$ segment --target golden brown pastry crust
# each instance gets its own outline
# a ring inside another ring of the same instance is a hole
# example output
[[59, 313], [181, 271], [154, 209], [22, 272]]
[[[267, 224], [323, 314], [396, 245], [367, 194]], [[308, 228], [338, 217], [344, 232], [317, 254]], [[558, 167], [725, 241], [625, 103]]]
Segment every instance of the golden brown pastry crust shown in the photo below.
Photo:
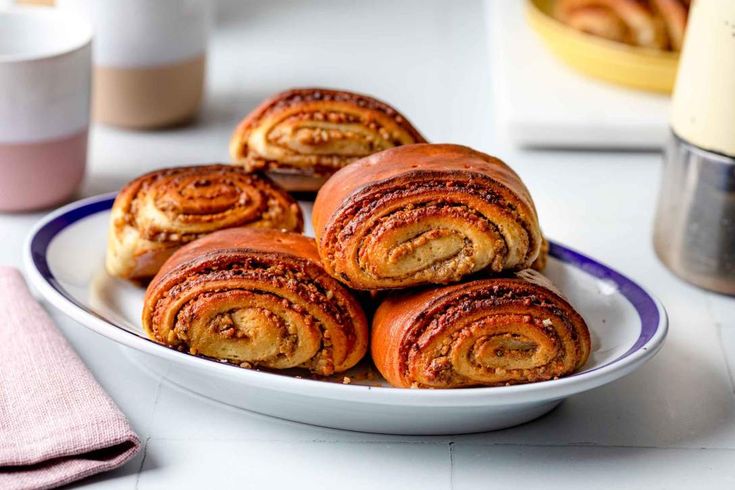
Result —
[[376, 368], [395, 387], [450, 388], [528, 383], [553, 379], [573, 373], [586, 363], [591, 349], [589, 332], [583, 319], [542, 275], [532, 270], [524, 270], [512, 276], [480, 280], [416, 292], [388, 299], [379, 306], [372, 323], [371, 352]]
[[110, 275], [130, 279], [144, 279], [152, 277], [171, 254], [183, 245], [219, 229], [243, 226], [273, 228], [299, 232], [303, 230], [303, 219], [300, 208], [294, 199], [262, 174], [248, 173], [244, 169], [227, 165], [204, 165], [163, 169], [144, 175], [127, 184], [118, 195], [113, 205], [109, 234], [106, 266]]
[[368, 329], [364, 313], [350, 292], [322, 269], [313, 239], [297, 234], [257, 228], [234, 228], [214, 233], [181, 248], [166, 262], [147, 289], [142, 319], [144, 330], [153, 340], [175, 348], [242, 365], [278, 369], [301, 367], [321, 375], [329, 375], [353, 367], [367, 351]]
[[419, 144], [391, 149], [360, 160], [336, 173], [320, 190], [313, 208], [313, 225], [325, 270], [352, 288], [370, 290], [401, 288], [422, 284], [454, 282], [467, 275], [487, 268], [496, 272], [529, 268], [539, 254], [542, 240], [535, 208], [527, 189], [516, 174], [500, 160], [463, 146]]
[[344, 91], [315, 88], [287, 90], [268, 99], [242, 120], [231, 138], [230, 151], [233, 161], [249, 170], [265, 170], [290, 191], [315, 191], [335, 171], [360, 158], [391, 147], [426, 141], [403, 115], [389, 105], [368, 96]]

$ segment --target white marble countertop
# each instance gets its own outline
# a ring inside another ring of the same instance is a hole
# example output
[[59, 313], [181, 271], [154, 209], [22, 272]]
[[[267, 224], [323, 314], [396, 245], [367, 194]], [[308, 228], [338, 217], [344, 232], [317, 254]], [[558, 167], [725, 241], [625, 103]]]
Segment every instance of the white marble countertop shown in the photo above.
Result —
[[[536, 200], [545, 234], [615, 267], [650, 288], [664, 302], [671, 319], [669, 339], [659, 355], [639, 371], [610, 385], [570, 398], [548, 416], [520, 427], [492, 433], [450, 437], [405, 437], [353, 433], [301, 425], [242, 411], [184, 392], [134, 365], [116, 345], [52, 310], [58, 324], [100, 382], [128, 416], [146, 445], [137, 458], [121, 469], [83, 482], [78, 486], [128, 489], [214, 487], [259, 488], [374, 488], [468, 489], [493, 487], [546, 488], [735, 488], [735, 398], [732, 386], [735, 366], [735, 302], [729, 298], [707, 293], [675, 279], [657, 260], [651, 246], [651, 227], [661, 165], [660, 154], [522, 151], [512, 147], [498, 133], [493, 123], [492, 62], [488, 57], [481, 2], [475, 1], [231, 1], [221, 6], [218, 29], [211, 42], [208, 97], [201, 119], [192, 126], [160, 132], [130, 132], [101, 127], [93, 128], [88, 178], [81, 193], [88, 195], [115, 190], [135, 175], [160, 166], [226, 160], [228, 136], [236, 121], [269, 93], [292, 86], [326, 85], [366, 92], [395, 104], [433, 141], [463, 143], [502, 157], [522, 175]], [[0, 215], [0, 263], [20, 265], [23, 239], [40, 214]]]

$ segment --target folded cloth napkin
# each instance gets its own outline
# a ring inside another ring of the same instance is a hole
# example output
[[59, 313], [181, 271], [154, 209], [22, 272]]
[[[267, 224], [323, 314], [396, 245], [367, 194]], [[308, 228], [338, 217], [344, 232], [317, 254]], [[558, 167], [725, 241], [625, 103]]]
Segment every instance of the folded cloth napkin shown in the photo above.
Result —
[[60, 486], [122, 465], [132, 458], [140, 448], [140, 441], [129, 425], [125, 417], [96, 381], [44, 311], [31, 295], [20, 273], [14, 268], [0, 266], [0, 489], [39, 489]]

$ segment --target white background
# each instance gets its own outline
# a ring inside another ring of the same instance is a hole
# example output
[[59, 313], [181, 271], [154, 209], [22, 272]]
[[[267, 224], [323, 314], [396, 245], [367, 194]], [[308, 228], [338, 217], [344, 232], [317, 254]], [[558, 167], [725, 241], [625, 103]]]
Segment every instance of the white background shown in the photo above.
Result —
[[[324, 85], [365, 91], [398, 106], [431, 141], [464, 143], [503, 158], [521, 174], [536, 200], [544, 230], [550, 237], [606, 262], [650, 288], [663, 301], [671, 317], [670, 336], [661, 353], [641, 370], [613, 384], [570, 398], [550, 415], [521, 427], [493, 433], [451, 437], [401, 437], [342, 432], [281, 421], [223, 406], [181, 391], [133, 366], [119, 347], [55, 313], [58, 323], [97, 377], [128, 416], [145, 443], [145, 451], [123, 469], [93, 478], [85, 486], [107, 488], [289, 488], [339, 489], [616, 488], [735, 488], [735, 399], [730, 366], [735, 366], [735, 307], [732, 299], [701, 291], [674, 278], [655, 258], [651, 244], [651, 228], [661, 166], [657, 153], [626, 153], [523, 151], [511, 147], [493, 124], [492, 61], [488, 56], [482, 6], [478, 1], [232, 1], [220, 8], [218, 31], [211, 43], [209, 93], [204, 113], [195, 126], [155, 133], [128, 132], [99, 127], [92, 134], [91, 169], [82, 194], [87, 195], [113, 190], [140, 173], [161, 166], [226, 160], [229, 134], [238, 119], [271, 92], [296, 85]], [[24, 236], [39, 214], [0, 216], [0, 263], [19, 264]]]

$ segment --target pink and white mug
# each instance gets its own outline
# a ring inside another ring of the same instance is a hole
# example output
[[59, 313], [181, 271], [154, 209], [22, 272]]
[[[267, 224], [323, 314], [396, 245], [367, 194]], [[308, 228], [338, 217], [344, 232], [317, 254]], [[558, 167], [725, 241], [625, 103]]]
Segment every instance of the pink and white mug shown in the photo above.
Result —
[[91, 69], [91, 48], [92, 30], [88, 23], [80, 17], [45, 7], [16, 7], [0, 11], [0, 118], [0, 211], [22, 211], [42, 208], [57, 204], [71, 196], [83, 178], [87, 154], [87, 141], [90, 111]]

